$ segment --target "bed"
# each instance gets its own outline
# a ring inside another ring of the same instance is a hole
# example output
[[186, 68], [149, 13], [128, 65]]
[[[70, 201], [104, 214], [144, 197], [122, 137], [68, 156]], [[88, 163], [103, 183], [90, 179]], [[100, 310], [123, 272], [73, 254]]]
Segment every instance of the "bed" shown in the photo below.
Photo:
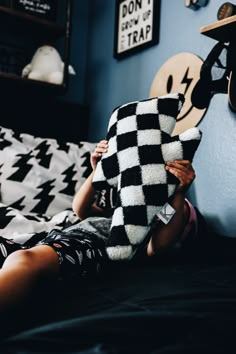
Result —
[[[236, 353], [234, 328], [236, 323], [236, 239], [211, 233], [200, 213], [200, 238], [193, 247], [152, 259], [143, 259], [130, 264], [117, 263], [103, 275], [92, 281], [84, 281], [75, 285], [72, 290], [69, 283], [62, 288], [60, 284], [55, 287], [50, 287], [35, 295], [34, 301], [21, 309], [13, 321], [10, 315], [1, 331], [1, 353], [8, 353], [102, 353], [225, 353]], [[63, 138], [63, 126], [53, 123], [53, 129], [45, 130], [45, 121], [27, 119], [27, 123], [19, 122], [12, 113], [2, 124], [0, 130], [1, 201], [0, 206], [0, 221], [1, 235], [26, 244], [40, 240], [51, 228], [62, 228], [77, 221], [71, 209], [71, 203], [74, 192], [90, 173], [89, 156], [96, 143], [76, 138], [73, 124], [66, 128], [66, 133]], [[65, 110], [71, 122], [76, 119], [77, 110]], [[60, 103], [56, 107], [60, 112]]]

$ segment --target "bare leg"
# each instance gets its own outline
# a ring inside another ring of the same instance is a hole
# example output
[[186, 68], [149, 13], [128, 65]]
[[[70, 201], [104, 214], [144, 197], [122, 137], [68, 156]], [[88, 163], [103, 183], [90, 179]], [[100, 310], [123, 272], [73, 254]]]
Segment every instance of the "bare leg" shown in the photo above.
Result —
[[19, 250], [9, 255], [3, 265], [2, 269], [0, 269], [0, 313], [5, 313], [9, 310], [11, 310], [27, 300], [30, 296], [35, 286], [43, 280], [56, 279], [59, 272], [59, 266], [58, 257], [55, 251], [49, 246], [44, 245], [40, 246], [37, 246], [27, 250]]

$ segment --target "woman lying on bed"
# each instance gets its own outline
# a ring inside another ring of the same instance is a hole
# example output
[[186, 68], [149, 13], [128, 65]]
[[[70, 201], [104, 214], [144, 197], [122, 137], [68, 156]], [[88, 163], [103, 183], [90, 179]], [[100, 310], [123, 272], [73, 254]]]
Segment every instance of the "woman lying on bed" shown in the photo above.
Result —
[[[73, 209], [81, 221], [77, 224], [61, 231], [52, 230], [43, 241], [28, 249], [12, 241], [0, 237], [0, 309], [1, 313], [27, 302], [38, 284], [42, 285], [48, 281], [77, 279], [94, 276], [111, 261], [108, 260], [105, 247], [111, 224], [112, 208], [103, 208], [94, 203], [95, 193], [92, 185], [93, 171], [75, 196], [73, 202]], [[183, 160], [167, 163], [166, 169], [177, 177], [180, 182], [175, 193], [169, 201], [176, 211], [175, 215], [167, 225], [158, 221], [151, 235], [149, 243], [142, 249], [149, 257], [169, 249], [174, 246], [196, 237], [197, 229], [197, 216], [194, 208], [185, 198], [185, 194], [195, 178], [195, 173], [191, 163]], [[91, 155], [91, 164], [94, 172], [98, 161], [107, 150], [107, 141], [103, 140], [97, 146], [95, 150]]]

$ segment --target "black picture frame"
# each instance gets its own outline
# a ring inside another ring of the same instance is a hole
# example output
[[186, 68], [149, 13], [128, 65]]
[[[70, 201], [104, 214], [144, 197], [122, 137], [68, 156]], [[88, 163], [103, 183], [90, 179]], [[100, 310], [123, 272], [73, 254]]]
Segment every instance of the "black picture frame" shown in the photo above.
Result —
[[160, 4], [161, 0], [116, 0], [115, 19], [114, 44], [113, 55], [116, 59], [121, 59], [135, 53], [139, 52], [139, 51], [152, 46], [159, 42], [160, 14]]

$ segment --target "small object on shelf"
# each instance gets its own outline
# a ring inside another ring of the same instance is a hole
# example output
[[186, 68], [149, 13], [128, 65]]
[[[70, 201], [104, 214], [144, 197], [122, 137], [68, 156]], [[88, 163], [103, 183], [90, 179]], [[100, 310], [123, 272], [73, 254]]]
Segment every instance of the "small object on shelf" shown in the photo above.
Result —
[[[48, 82], [54, 84], [58, 84], [58, 85], [62, 84], [63, 80], [64, 70], [64, 63], [61, 58], [57, 50], [53, 47], [48, 45], [44, 45], [37, 49], [33, 57], [31, 62], [24, 67], [22, 71], [22, 77], [26, 77], [29, 79]], [[69, 71], [71, 74], [75, 74], [74, 69], [69, 65]]]
[[223, 3], [218, 10], [217, 15], [217, 19], [220, 20], [221, 20], [228, 17], [232, 16], [236, 14], [236, 6], [229, 2], [225, 2], [227, 3]]
[[[0, 6], [0, 12], [1, 34], [7, 46], [7, 58], [3, 56], [6, 51], [5, 45], [1, 52], [0, 88], [7, 90], [13, 90], [17, 96], [22, 87], [22, 94], [29, 93], [33, 95], [40, 91], [42, 94], [65, 95], [69, 82], [69, 74], [74, 72], [73, 68], [69, 65], [71, 28], [72, 0], [65, 0], [61, 1], [51, 0], [20, 0], [17, 2], [24, 6], [39, 3], [56, 4], [57, 10], [57, 17], [56, 21], [49, 20], [48, 18], [39, 16], [19, 10], [14, 5], [17, 0], [9, 0], [9, 6]], [[27, 63], [31, 63], [35, 50], [45, 44], [60, 48], [60, 52], [63, 52], [61, 58], [62, 65], [57, 75], [52, 78], [43, 79], [35, 78], [31, 80], [27, 80], [30, 70], [22, 76], [22, 70]], [[12, 57], [15, 52], [11, 49], [17, 44], [20, 48], [20, 52], [17, 51], [17, 56], [12, 64]], [[19, 42], [15, 40], [16, 34], [19, 35]]]
[[46, 20], [52, 21], [56, 21], [57, 15], [57, 1], [55, 0], [30, 0], [32, 1], [26, 0], [12, 0], [12, 5], [13, 9], [35, 16], [40, 17]]

